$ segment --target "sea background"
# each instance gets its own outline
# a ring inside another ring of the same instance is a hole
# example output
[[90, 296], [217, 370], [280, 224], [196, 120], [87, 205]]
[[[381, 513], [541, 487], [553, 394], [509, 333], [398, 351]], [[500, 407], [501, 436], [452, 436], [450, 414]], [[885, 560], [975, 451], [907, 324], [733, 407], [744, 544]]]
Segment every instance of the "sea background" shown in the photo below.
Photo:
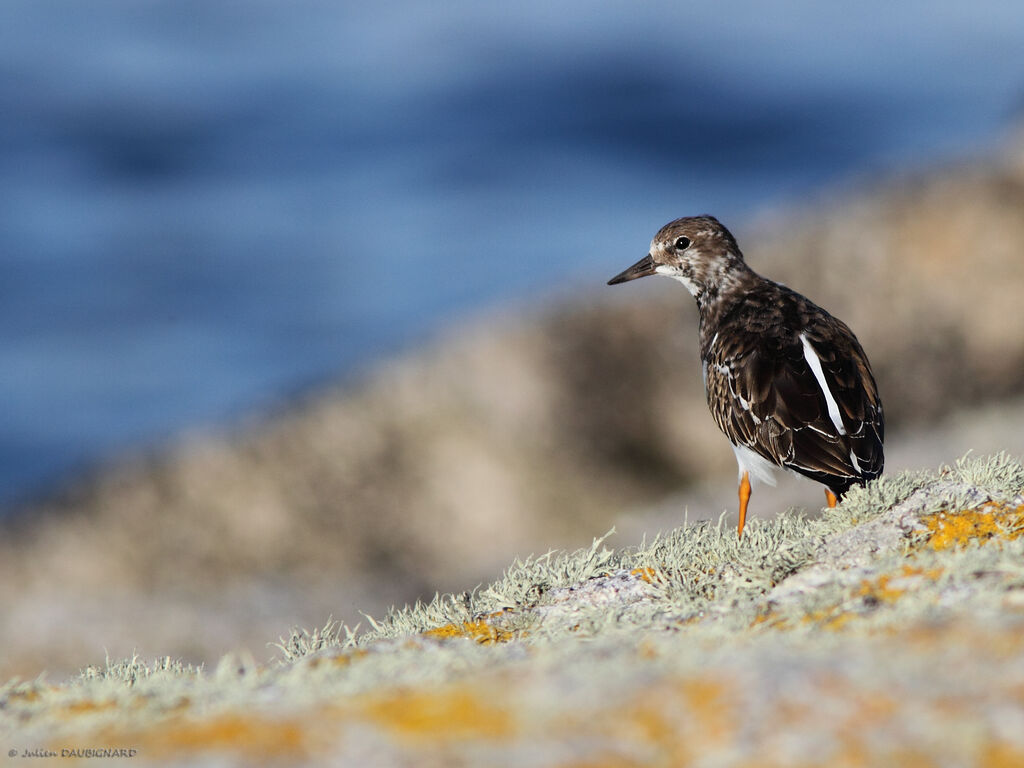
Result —
[[1024, 9], [1016, 2], [864, 2], [851, 9], [813, 2], [630, 3], [522, 2], [505, 11], [484, 3], [192, 2], [8, 0], [0, 33], [0, 505], [11, 506], [98, 462], [200, 425], [226, 425], [365, 367], [497, 304], [522, 306], [574, 291], [600, 291], [605, 280], [644, 254], [651, 234], [668, 219], [710, 211], [737, 228], [765, 211], [898, 172], [984, 154], [1019, 126], [1024, 100]]

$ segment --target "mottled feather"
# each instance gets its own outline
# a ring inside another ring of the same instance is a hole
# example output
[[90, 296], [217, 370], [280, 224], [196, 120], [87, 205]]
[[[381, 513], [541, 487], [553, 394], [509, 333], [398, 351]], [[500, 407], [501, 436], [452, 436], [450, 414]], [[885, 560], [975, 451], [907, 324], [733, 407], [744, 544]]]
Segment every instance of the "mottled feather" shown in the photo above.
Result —
[[[760, 278], [749, 285], [715, 323], [702, 323], [702, 359], [706, 364], [706, 395], [714, 420], [734, 444], [745, 445], [772, 462], [823, 483], [840, 496], [853, 484], [876, 478], [883, 470], [883, 417], [877, 387], [862, 347], [848, 327], [801, 295], [777, 283]], [[804, 333], [816, 354], [846, 434], [841, 434], [829, 414], [826, 397], [806, 358], [800, 335]]]

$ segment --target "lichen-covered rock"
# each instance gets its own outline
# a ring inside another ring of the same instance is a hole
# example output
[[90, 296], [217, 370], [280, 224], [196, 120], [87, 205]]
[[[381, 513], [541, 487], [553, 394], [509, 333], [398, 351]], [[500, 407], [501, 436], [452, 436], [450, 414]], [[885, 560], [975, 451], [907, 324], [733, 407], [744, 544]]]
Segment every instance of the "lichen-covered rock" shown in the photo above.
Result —
[[437, 766], [622, 766], [1019, 765], [1024, 757], [1024, 466], [1004, 455], [960, 462], [935, 476], [923, 472], [886, 478], [852, 492], [836, 510], [815, 521], [791, 515], [752, 523], [741, 541], [730, 527], [704, 522], [682, 528], [638, 548], [613, 552], [599, 539], [587, 550], [515, 562], [499, 583], [396, 611], [360, 632], [330, 624], [317, 631], [297, 630], [280, 642], [280, 663], [262, 667], [243, 655], [228, 656], [210, 673], [165, 660], [149, 666], [132, 660], [87, 670], [71, 683], [13, 682], [0, 689], [0, 735], [4, 744], [59, 751], [63, 746], [136, 750], [131, 764]]

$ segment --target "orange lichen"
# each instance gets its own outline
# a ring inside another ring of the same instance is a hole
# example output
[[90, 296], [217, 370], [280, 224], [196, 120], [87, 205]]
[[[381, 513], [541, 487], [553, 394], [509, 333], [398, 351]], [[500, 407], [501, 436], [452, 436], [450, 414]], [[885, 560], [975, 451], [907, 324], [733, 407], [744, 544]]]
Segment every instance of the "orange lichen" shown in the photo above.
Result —
[[[642, 761], [638, 758], [625, 756], [617, 753], [603, 753], [599, 756], [560, 764], [561, 768], [643, 768], [652, 764], [648, 761]], [[676, 761], [675, 765], [684, 765], [688, 763]]]
[[40, 697], [39, 691], [34, 689], [26, 689], [24, 690], [15, 690], [7, 694], [7, 700], [12, 702], [16, 701], [31, 702], [37, 701]]
[[751, 624], [751, 628], [757, 627], [764, 624], [772, 628], [784, 628], [788, 623], [786, 619], [781, 617], [774, 611], [769, 609], [755, 617]]
[[828, 608], [812, 612], [804, 616], [802, 620], [805, 623], [811, 623], [819, 625], [822, 629], [826, 629], [832, 631], [837, 631], [841, 629], [857, 615], [838, 606], [832, 606]]
[[681, 682], [681, 691], [698, 731], [706, 736], [713, 743], [719, 743], [732, 738], [736, 729], [734, 714], [735, 705], [731, 699], [731, 691], [722, 680], [696, 678]]
[[639, 578], [648, 583], [656, 583], [660, 580], [657, 573], [653, 568], [647, 567], [639, 567], [631, 570], [630, 574]]
[[331, 661], [334, 666], [343, 667], [347, 666], [357, 660], [369, 655], [369, 652], [364, 649], [356, 649], [331, 657]]
[[215, 717], [202, 722], [189, 719], [177, 719], [163, 724], [137, 739], [148, 754], [162, 754], [215, 749], [229, 749], [260, 758], [306, 755], [307, 751], [305, 727], [298, 721], [289, 719], [275, 720], [253, 715], [242, 715], [232, 714]]
[[[801, 624], [815, 624], [824, 629], [835, 630], [840, 629], [856, 615], [848, 611], [841, 605], [833, 605], [825, 608], [809, 612], [798, 618]], [[750, 628], [762, 626], [783, 631], [794, 629], [793, 619], [780, 615], [772, 610], [770, 610], [757, 616], [751, 623]]]
[[654, 659], [659, 657], [659, 653], [657, 648], [653, 643], [646, 639], [640, 641], [637, 647], [637, 657], [644, 659]]
[[368, 655], [368, 651], [364, 649], [355, 649], [348, 651], [342, 652], [335, 655], [314, 657], [307, 662], [309, 668], [315, 669], [324, 664], [329, 664], [334, 667], [346, 667], [355, 661]]
[[881, 574], [876, 580], [863, 580], [855, 596], [877, 602], [895, 602], [916, 582], [923, 578], [934, 582], [944, 573], [942, 568], [923, 568], [906, 564], [896, 573]]
[[508, 641], [515, 636], [514, 632], [493, 626], [484, 618], [476, 621], [464, 622], [460, 624], [448, 624], [423, 632], [424, 636], [441, 639], [460, 638], [467, 638], [481, 644], [488, 644]]
[[943, 569], [936, 567], [927, 569], [907, 564], [902, 566], [901, 572], [902, 576], [908, 577], [915, 576], [922, 576], [933, 581], [937, 580], [943, 573]]
[[[1017, 623], [1001, 629], [987, 624], [980, 626], [962, 618], [957, 620], [938, 622], [912, 623], [888, 630], [887, 634], [898, 635], [904, 648], [912, 646], [921, 654], [932, 654], [945, 649], [952, 643], [964, 648], [973, 647], [985, 649], [985, 657], [990, 663], [1017, 658], [1024, 652], [1024, 634]], [[1019, 690], [1024, 691], [1024, 686]]]
[[856, 594], [857, 597], [865, 598], [880, 602], [893, 602], [903, 595], [907, 590], [890, 586], [890, 582], [895, 578], [892, 574], [883, 574], [873, 581], [867, 579], [863, 580]]
[[838, 724], [841, 732], [871, 733], [879, 725], [891, 721], [895, 713], [899, 711], [900, 705], [898, 698], [877, 690], [870, 690], [864, 691], [850, 691], [851, 697], [855, 700], [857, 705], [848, 718]]
[[556, 734], [575, 733], [583, 736], [592, 735], [594, 744], [603, 746], [595, 754], [566, 763], [567, 768], [602, 768], [659, 765], [683, 766], [692, 764], [699, 756], [732, 743], [740, 726], [738, 715], [739, 698], [731, 683], [712, 676], [660, 681], [610, 708], [587, 709], [564, 712], [545, 723], [547, 732]]
[[1016, 507], [993, 503], [975, 510], [965, 510], [956, 512], [942, 511], [935, 514], [926, 516], [922, 519], [927, 537], [925, 544], [935, 550], [940, 550], [966, 545], [971, 541], [985, 542], [993, 538], [1015, 539], [1024, 534], [1024, 505]]
[[[923, 578], [934, 581], [940, 577], [944, 571], [940, 568], [923, 568], [905, 564], [895, 573], [881, 575], [874, 579], [863, 579], [850, 596], [865, 602], [882, 603], [891, 603], [896, 601], [912, 587], [915, 581]], [[850, 610], [846, 600], [839, 603], [808, 612], [799, 618], [801, 624], [813, 624], [827, 630], [836, 631], [845, 628], [848, 623], [860, 615], [856, 612]], [[792, 629], [792, 620], [770, 609], [756, 616], [750, 625], [751, 629], [762, 626], [773, 629], [784, 630]]]
[[[177, 699], [171, 704], [167, 705], [165, 709], [166, 713], [181, 713], [188, 709], [192, 706], [192, 700], [187, 696], [182, 696]], [[145, 706], [145, 701], [140, 696], [134, 703], [139, 707]]]
[[495, 704], [499, 697], [487, 696], [465, 687], [451, 687], [440, 690], [408, 690], [368, 697], [361, 704], [362, 711], [378, 724], [390, 728], [407, 737], [430, 740], [460, 740], [470, 738], [503, 738], [511, 736], [515, 730], [513, 719], [506, 709]]
[[1024, 764], [1024, 750], [1004, 743], [997, 742], [986, 746], [982, 758], [978, 764], [991, 768], [1018, 768]]
[[[671, 756], [676, 764], [688, 762], [680, 759], [683, 735], [671, 716], [675, 708], [670, 698], [665, 701], [641, 699], [621, 713], [622, 722], [613, 726], [627, 743], [637, 743], [656, 748], [661, 755]], [[622, 762], [623, 754], [613, 756], [609, 755], [604, 758], [606, 765], [629, 765]]]
[[88, 699], [81, 700], [68, 703], [63, 706], [63, 711], [68, 714], [86, 714], [115, 708], [116, 704], [113, 700], [99, 701]]

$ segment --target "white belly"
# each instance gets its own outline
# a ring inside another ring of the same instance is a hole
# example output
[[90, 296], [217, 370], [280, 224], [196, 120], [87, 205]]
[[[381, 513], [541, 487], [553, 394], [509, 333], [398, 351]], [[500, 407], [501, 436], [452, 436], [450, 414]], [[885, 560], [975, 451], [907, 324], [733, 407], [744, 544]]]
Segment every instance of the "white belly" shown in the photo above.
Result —
[[752, 483], [756, 481], [771, 486], [776, 486], [775, 471], [783, 468], [764, 458], [748, 447], [739, 445], [732, 445], [739, 469], [739, 477], [742, 478], [743, 473], [747, 472]]

